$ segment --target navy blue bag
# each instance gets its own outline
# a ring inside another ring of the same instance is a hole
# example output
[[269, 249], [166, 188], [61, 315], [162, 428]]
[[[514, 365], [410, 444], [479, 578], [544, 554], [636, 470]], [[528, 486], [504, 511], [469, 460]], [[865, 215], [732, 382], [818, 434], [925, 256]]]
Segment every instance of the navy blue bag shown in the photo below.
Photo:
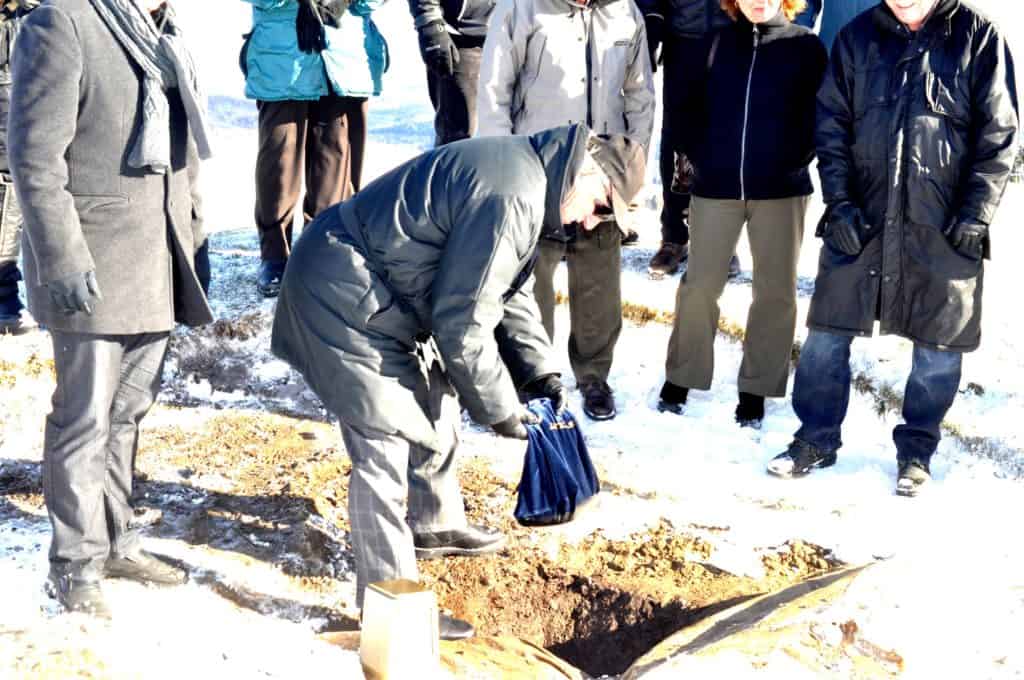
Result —
[[575, 419], [567, 409], [560, 414], [556, 414], [547, 398], [532, 400], [526, 407], [542, 419], [538, 425], [528, 425], [528, 445], [521, 479], [518, 489], [518, 498], [514, 516], [519, 523], [525, 526], [552, 525], [571, 521], [578, 507], [600, 491], [600, 485], [583, 437]]

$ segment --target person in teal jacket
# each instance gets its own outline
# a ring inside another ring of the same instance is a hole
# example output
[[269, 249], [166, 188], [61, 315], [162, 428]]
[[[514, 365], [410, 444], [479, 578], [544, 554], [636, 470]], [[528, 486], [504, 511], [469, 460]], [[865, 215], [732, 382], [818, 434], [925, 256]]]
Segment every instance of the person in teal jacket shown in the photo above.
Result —
[[878, 5], [879, 0], [807, 0], [807, 7], [793, 22], [813, 29], [821, 14], [821, 22], [818, 33], [827, 50], [831, 51], [832, 44], [841, 29], [859, 14]]
[[246, 76], [246, 96], [257, 101], [259, 113], [259, 147], [257, 159], [255, 219], [260, 236], [261, 260], [256, 287], [264, 297], [276, 297], [291, 248], [293, 217], [303, 182], [307, 185], [302, 207], [304, 224], [315, 218], [322, 210], [352, 196], [360, 187], [366, 136], [367, 98], [381, 93], [383, 75], [389, 64], [387, 44], [371, 17], [383, 0], [242, 0], [253, 5], [252, 30], [245, 43], [240, 61]]

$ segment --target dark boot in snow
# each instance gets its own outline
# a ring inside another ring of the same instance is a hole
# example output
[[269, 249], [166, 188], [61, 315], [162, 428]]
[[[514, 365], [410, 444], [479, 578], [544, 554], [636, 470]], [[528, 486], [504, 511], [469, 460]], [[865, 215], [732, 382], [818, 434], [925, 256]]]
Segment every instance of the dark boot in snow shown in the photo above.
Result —
[[287, 262], [286, 260], [265, 260], [261, 262], [258, 274], [256, 285], [259, 293], [266, 298], [278, 297], [283, 277]]
[[37, 328], [37, 324], [30, 314], [26, 311], [18, 295], [18, 281], [22, 279], [20, 272], [15, 268], [6, 274], [0, 275], [0, 335], [7, 334], [18, 335]]
[[735, 420], [742, 427], [751, 427], [755, 429], [760, 429], [764, 416], [764, 410], [765, 398], [762, 396], [740, 391], [739, 394], [739, 401], [735, 411]]
[[649, 274], [651, 278], [659, 279], [677, 272], [682, 263], [687, 260], [689, 252], [688, 244], [680, 244], [663, 241], [659, 249], [651, 259], [649, 265]]
[[186, 572], [164, 562], [146, 551], [139, 550], [136, 554], [112, 557], [107, 560], [105, 567], [105, 576], [130, 580], [149, 585], [178, 585], [186, 583], [188, 579]]
[[681, 415], [688, 397], [688, 388], [678, 386], [666, 380], [659, 395], [659, 399], [657, 409], [662, 412], [667, 412]]
[[593, 420], [598, 421], [610, 420], [616, 416], [617, 412], [611, 388], [606, 382], [598, 380], [592, 380], [581, 383], [579, 388], [583, 396], [583, 409], [585, 414]]
[[45, 588], [46, 592], [51, 598], [56, 599], [67, 612], [82, 613], [106, 619], [110, 619], [111, 615], [100, 587], [100, 581], [71, 571], [67, 572], [51, 569]]
[[912, 458], [898, 461], [898, 477], [896, 491], [897, 495], [912, 497], [918, 495], [921, 491], [931, 480], [930, 470], [928, 462]]
[[623, 246], [631, 246], [636, 244], [639, 240], [639, 236], [638, 232], [634, 229], [631, 228], [627, 230], [627, 233], [622, 237], [621, 244]]
[[729, 263], [728, 278], [731, 279], [738, 277], [741, 273], [741, 264], [738, 257], [735, 253], [731, 258]]
[[785, 478], [793, 478], [805, 476], [815, 469], [828, 467], [834, 465], [837, 459], [836, 453], [822, 450], [812, 445], [795, 439], [784, 452], [778, 455], [770, 461], [767, 467], [767, 472], [774, 476]]

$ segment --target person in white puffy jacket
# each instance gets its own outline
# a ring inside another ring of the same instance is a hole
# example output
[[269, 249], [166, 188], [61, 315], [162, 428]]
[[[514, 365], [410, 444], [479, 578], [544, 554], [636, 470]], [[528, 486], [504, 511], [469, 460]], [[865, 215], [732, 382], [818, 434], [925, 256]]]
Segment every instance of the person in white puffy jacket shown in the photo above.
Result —
[[[643, 18], [632, 0], [499, 0], [491, 16], [483, 51], [477, 96], [478, 136], [528, 134], [563, 125], [583, 122], [598, 134], [625, 134], [648, 150], [654, 122], [655, 92]], [[564, 255], [568, 267], [571, 328], [568, 349], [577, 384], [583, 396], [584, 412], [594, 420], [608, 420], [616, 415], [614, 399], [607, 380], [622, 323], [620, 279], [622, 236], [630, 227], [611, 215], [591, 230], [567, 225], [564, 232], [545, 234], [539, 246], [535, 272], [535, 295], [548, 336], [554, 337], [554, 271]]]

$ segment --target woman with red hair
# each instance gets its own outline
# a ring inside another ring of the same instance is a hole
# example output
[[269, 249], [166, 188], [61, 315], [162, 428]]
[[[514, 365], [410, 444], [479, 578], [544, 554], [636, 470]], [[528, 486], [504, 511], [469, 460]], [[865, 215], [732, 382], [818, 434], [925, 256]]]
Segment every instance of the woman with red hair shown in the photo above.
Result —
[[690, 389], [710, 389], [714, 365], [713, 346], [719, 318], [718, 300], [727, 281], [730, 260], [745, 224], [753, 260], [753, 299], [748, 316], [743, 358], [738, 377], [739, 400], [735, 418], [740, 425], [759, 427], [764, 415], [764, 397], [785, 397], [796, 318], [796, 271], [808, 198], [813, 190], [808, 170], [814, 151], [815, 97], [827, 63], [827, 54], [818, 36], [791, 21], [805, 6], [805, 0], [722, 0], [721, 7], [734, 21], [708, 38], [704, 77], [687, 93], [686, 120], [678, 122], [683, 150], [694, 166], [689, 266], [677, 292], [675, 324], [668, 348], [665, 382], [660, 395], [659, 409], [681, 414]]

